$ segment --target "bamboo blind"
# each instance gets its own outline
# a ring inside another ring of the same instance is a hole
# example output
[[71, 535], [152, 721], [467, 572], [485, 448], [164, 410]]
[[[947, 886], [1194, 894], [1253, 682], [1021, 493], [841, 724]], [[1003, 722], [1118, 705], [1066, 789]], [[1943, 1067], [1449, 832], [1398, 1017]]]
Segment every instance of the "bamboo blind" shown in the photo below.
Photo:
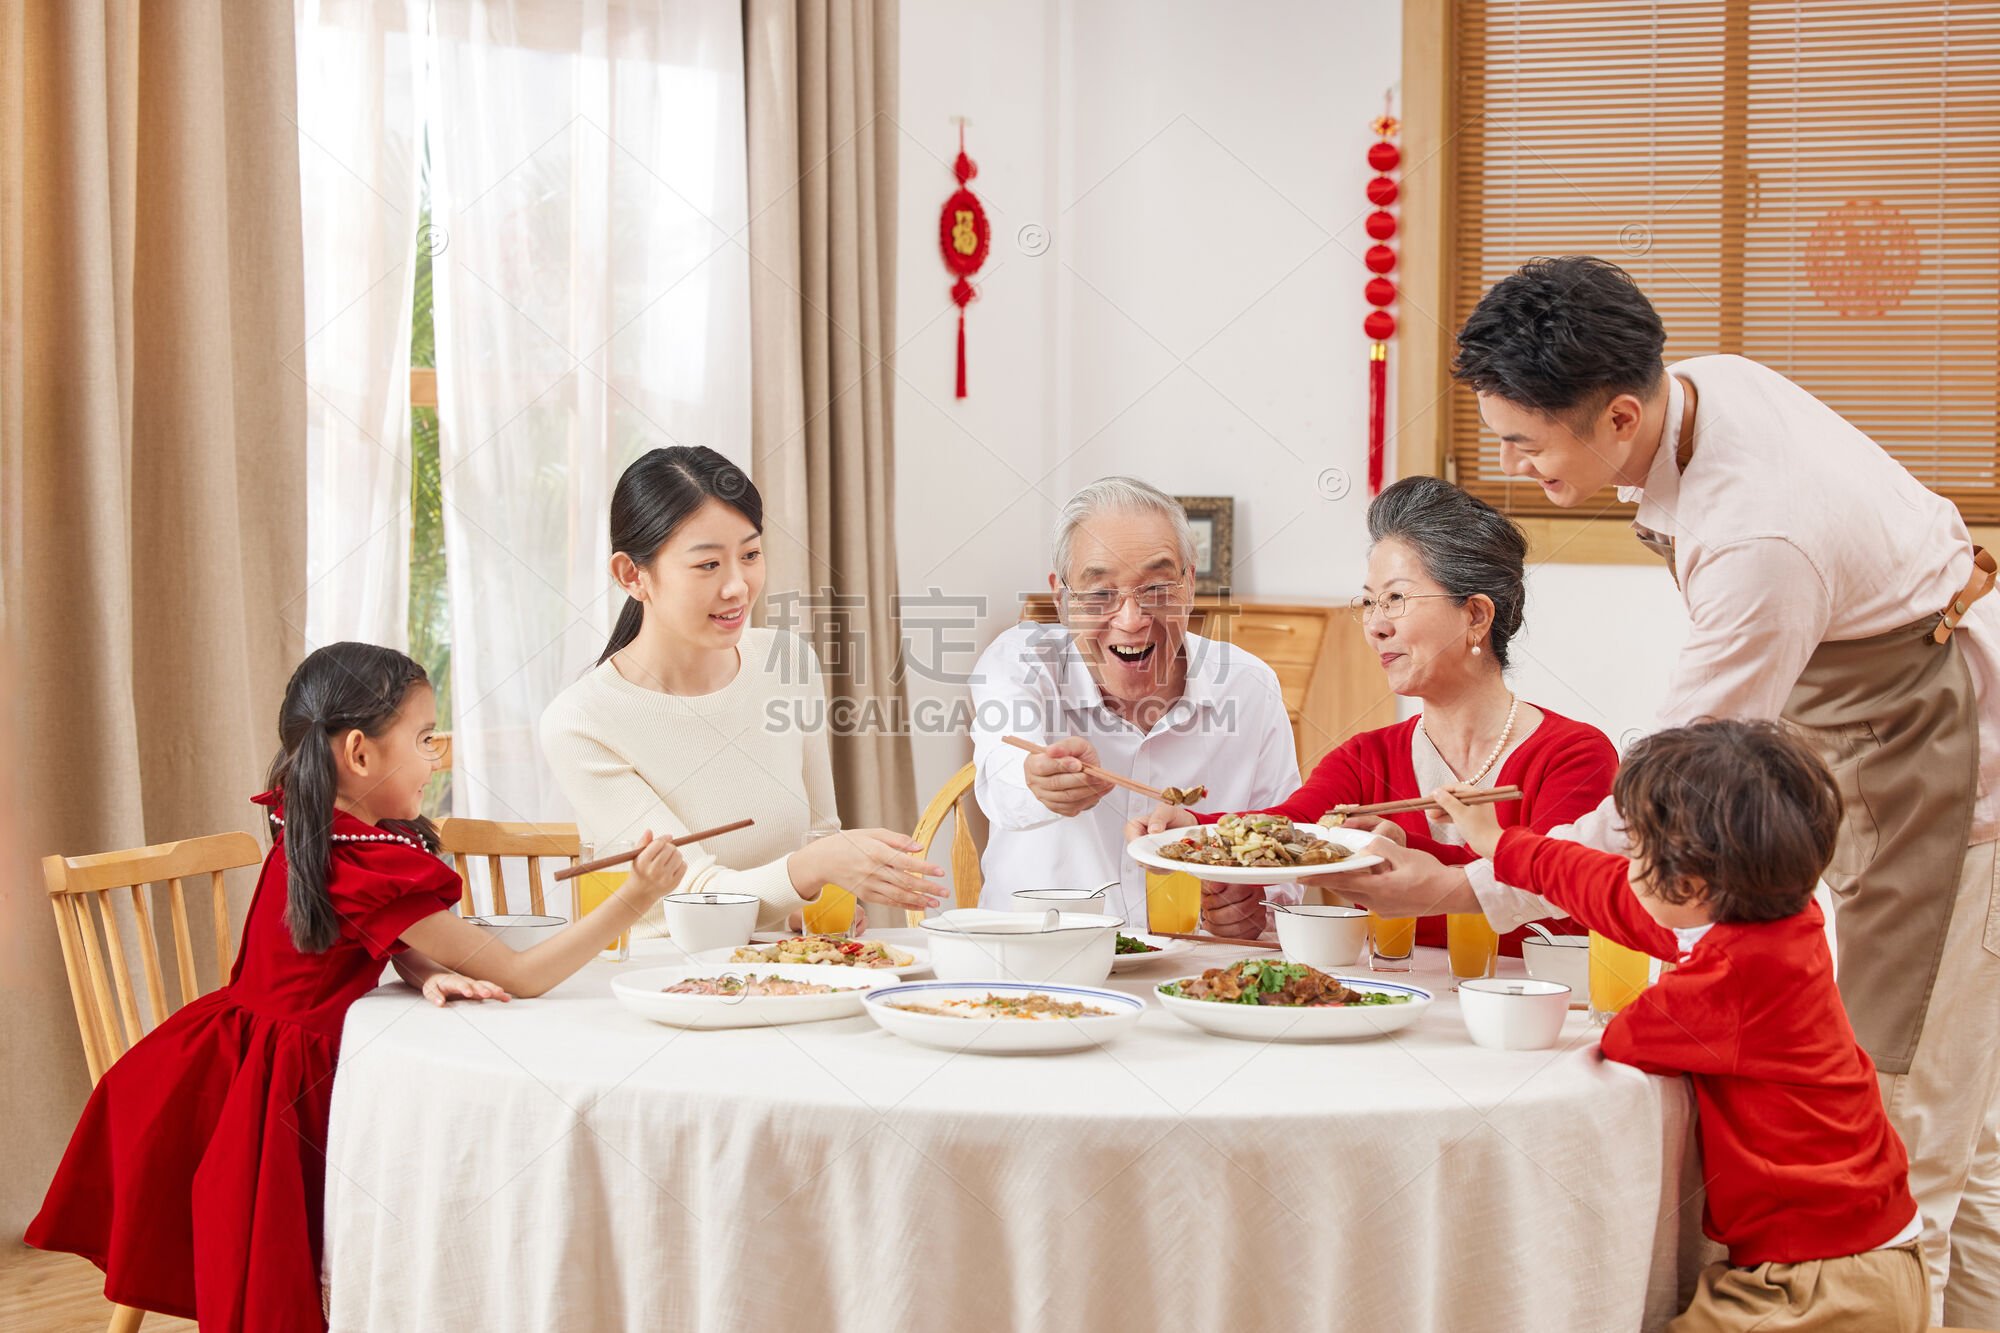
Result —
[[[1725, 351], [1753, 358], [1788, 374], [1886, 447], [1922, 481], [1956, 501], [1969, 522], [2000, 522], [1996, 451], [2000, 345], [2000, 0], [1668, 0], [1462, 0], [1455, 8], [1455, 120], [1449, 325], [1456, 329], [1490, 285], [1532, 256], [1589, 253], [1623, 265], [1657, 306], [1669, 333], [1669, 361]], [[1519, 514], [1559, 514], [1533, 486], [1508, 485], [1500, 475], [1497, 441], [1481, 427], [1473, 394], [1454, 393], [1445, 452], [1466, 488]]]

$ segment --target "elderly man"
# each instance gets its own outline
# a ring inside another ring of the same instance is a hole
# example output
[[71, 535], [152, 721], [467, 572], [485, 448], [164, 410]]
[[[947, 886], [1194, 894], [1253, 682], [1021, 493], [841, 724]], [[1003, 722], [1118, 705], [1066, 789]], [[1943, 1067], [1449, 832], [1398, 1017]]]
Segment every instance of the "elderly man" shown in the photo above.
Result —
[[[983, 861], [985, 906], [1007, 907], [1013, 890], [1032, 887], [1093, 887], [1114, 881], [1108, 908], [1141, 929], [1146, 919], [1145, 871], [1124, 854], [1123, 825], [1151, 808], [1151, 802], [1082, 771], [1089, 764], [1159, 787], [1206, 785], [1202, 807], [1229, 810], [1262, 808], [1286, 798], [1299, 784], [1294, 740], [1277, 678], [1268, 665], [1240, 648], [1188, 633], [1195, 544], [1185, 514], [1173, 498], [1137, 480], [1114, 476], [1093, 482], [1070, 498], [1056, 523], [1051, 583], [1061, 618], [1060, 626], [1023, 623], [1004, 632], [983, 654], [974, 673], [976, 798], [993, 826]], [[1263, 930], [1262, 890], [1205, 894], [1209, 929], [1225, 934]], [[1047, 744], [1047, 754], [1031, 756], [1001, 741], [1009, 733]]]

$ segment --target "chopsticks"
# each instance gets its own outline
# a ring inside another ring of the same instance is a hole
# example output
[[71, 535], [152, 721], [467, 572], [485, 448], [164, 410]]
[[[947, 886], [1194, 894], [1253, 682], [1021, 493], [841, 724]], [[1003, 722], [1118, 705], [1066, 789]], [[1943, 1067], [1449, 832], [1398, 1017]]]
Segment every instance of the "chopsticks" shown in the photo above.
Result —
[[[596, 859], [556, 871], [552, 877], [554, 881], [560, 882], [588, 873], [618, 866], [634, 861], [642, 849], [635, 849], [630, 851]], [[755, 820], [746, 818], [734, 822], [687, 834], [670, 840], [674, 846], [681, 846], [752, 826]]]
[[1258, 939], [1223, 937], [1205, 934], [1162, 932], [1150, 932], [1158, 937], [1189, 941], [1201, 944], [1215, 944], [1259, 948], [1273, 950], [1281, 950], [1284, 946], [1277, 942]]
[[[1141, 795], [1162, 803], [1168, 803], [1162, 790], [1095, 766], [1084, 764], [1082, 771]], [[1018, 736], [1008, 735], [1002, 737], [1003, 742], [1032, 754], [1044, 754], [1048, 748]]]
[[[1338, 805], [1326, 812], [1343, 818], [1359, 815], [1378, 815], [1417, 811], [1437, 811], [1442, 808], [1434, 801], [1427, 798], [1416, 798], [1396, 801], [1356, 805]], [[1518, 786], [1506, 786], [1473, 793], [1459, 798], [1463, 804], [1470, 806], [1519, 799], [1523, 793]]]

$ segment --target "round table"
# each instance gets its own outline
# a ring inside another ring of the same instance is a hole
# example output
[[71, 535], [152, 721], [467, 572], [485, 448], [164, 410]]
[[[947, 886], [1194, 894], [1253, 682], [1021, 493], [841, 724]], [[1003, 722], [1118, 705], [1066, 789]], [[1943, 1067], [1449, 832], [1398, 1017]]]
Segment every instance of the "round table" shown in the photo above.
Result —
[[[1264, 1044], [1207, 1036], [1152, 1005], [1133, 1033], [1101, 1050], [1054, 1056], [953, 1055], [902, 1041], [862, 1018], [757, 1030], [685, 1031], [633, 1017], [609, 993], [612, 975], [681, 958], [668, 941], [642, 941], [627, 964], [595, 963], [540, 1000], [432, 1008], [403, 985], [385, 986], [350, 1009], [333, 1100], [326, 1199], [326, 1262], [334, 1330], [479, 1329], [1042, 1329], [1630, 1329], [1662, 1326], [1712, 1248], [1698, 1234], [1701, 1198], [1687, 1087], [1604, 1061], [1580, 1010], [1553, 1051], [1501, 1053], [1471, 1046], [1437, 950], [1419, 950], [1411, 979], [1440, 997], [1413, 1030], [1357, 1044]], [[1252, 951], [1209, 945], [1112, 978], [1133, 994]], [[888, 942], [920, 941], [921, 931], [879, 931]]]

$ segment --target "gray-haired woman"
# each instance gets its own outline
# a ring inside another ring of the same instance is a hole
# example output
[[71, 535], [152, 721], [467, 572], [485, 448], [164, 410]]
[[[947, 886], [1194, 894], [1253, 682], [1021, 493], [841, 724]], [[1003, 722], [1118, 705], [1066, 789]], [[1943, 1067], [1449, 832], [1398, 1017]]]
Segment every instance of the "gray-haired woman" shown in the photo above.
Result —
[[[1609, 795], [1617, 763], [1615, 749], [1599, 729], [1518, 699], [1504, 678], [1511, 642], [1523, 621], [1525, 538], [1515, 523], [1483, 501], [1436, 477], [1411, 477], [1386, 488], [1367, 511], [1372, 545], [1364, 591], [1354, 599], [1354, 617], [1380, 659], [1390, 690], [1419, 700], [1422, 712], [1399, 723], [1355, 735], [1323, 758], [1301, 788], [1269, 812], [1312, 823], [1336, 805], [1416, 798], [1442, 785], [1520, 786], [1523, 797], [1495, 805], [1503, 826], [1522, 825], [1543, 833], [1582, 817]], [[1355, 821], [1437, 860], [1439, 892], [1425, 908], [1478, 911], [1461, 866], [1478, 859], [1449, 825], [1416, 813]], [[1160, 807], [1127, 830], [1131, 835], [1220, 817]], [[1204, 908], [1224, 909], [1231, 899], [1262, 891], [1207, 885]], [[1443, 917], [1426, 915], [1419, 923], [1417, 943], [1444, 944]], [[1333, 886], [1366, 895], [1359, 877], [1344, 877]], [[1503, 937], [1503, 951], [1519, 955], [1519, 934]]]

